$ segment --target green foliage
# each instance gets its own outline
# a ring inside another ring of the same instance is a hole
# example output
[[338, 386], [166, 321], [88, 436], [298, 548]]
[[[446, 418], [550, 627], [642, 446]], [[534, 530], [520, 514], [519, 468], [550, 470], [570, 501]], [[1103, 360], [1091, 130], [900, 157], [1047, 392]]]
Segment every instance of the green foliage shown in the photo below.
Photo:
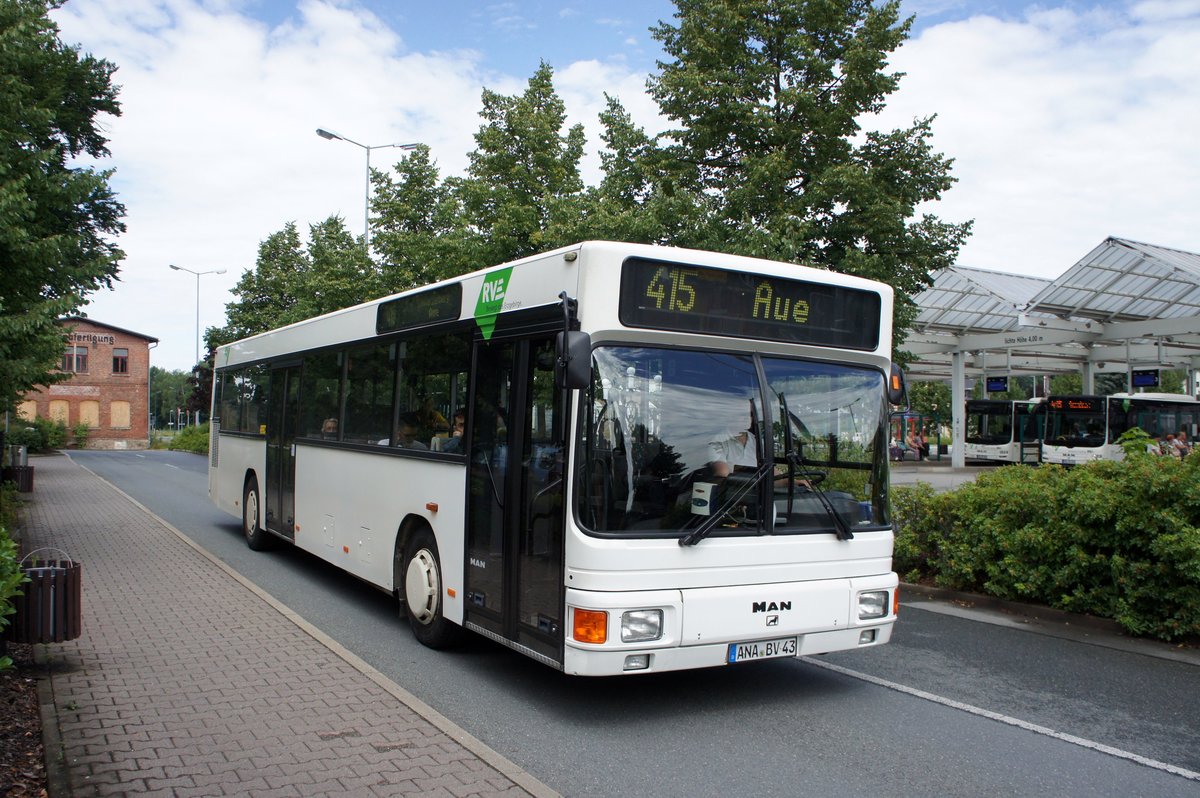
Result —
[[951, 161], [930, 148], [932, 117], [914, 120], [912, 127], [885, 132], [864, 131], [859, 121], [882, 109], [899, 84], [900, 74], [887, 71], [889, 56], [907, 39], [912, 20], [899, 20], [899, 1], [845, 0], [817, 3], [791, 0], [677, 0], [676, 24], [662, 23], [652, 30], [668, 57], [648, 86], [663, 115], [678, 126], [661, 138], [661, 151], [650, 156], [643, 170], [659, 177], [653, 187], [691, 194], [696, 225], [687, 242], [718, 250], [811, 264], [888, 282], [897, 289], [897, 330], [903, 332], [917, 311], [910, 298], [931, 284], [931, 272], [952, 265], [971, 224], [948, 224], [927, 213], [917, 218], [917, 207], [936, 200], [952, 186]]
[[189, 383], [189, 373], [181, 370], [168, 371], [157, 367], [152, 367], [150, 381], [150, 412], [159, 427], [164, 426], [168, 423], [172, 412], [187, 405], [188, 399], [193, 390]]
[[14, 427], [6, 438], [6, 444], [26, 446], [30, 453], [51, 451], [65, 446], [68, 438], [68, 431], [66, 426], [63, 422], [37, 417], [31, 422], [23, 422], [23, 426]]
[[[18, 547], [8, 531], [11, 527], [11, 517], [0, 525], [0, 635], [10, 622], [10, 617], [14, 611], [12, 599], [21, 592], [21, 585], [29, 580], [19, 566]], [[12, 506], [12, 490], [7, 490], [1, 507], [7, 508]], [[7, 657], [0, 657], [0, 672], [12, 666], [12, 659]]]
[[[255, 268], [245, 272], [232, 292], [237, 299], [226, 306], [227, 322], [224, 328], [207, 330], [206, 341], [210, 350], [199, 370], [191, 375], [194, 387], [197, 381], [211, 385], [211, 375], [202, 372], [211, 371], [212, 351], [216, 346], [376, 298], [385, 292], [378, 267], [368, 258], [361, 241], [350, 234], [341, 218], [335, 216], [310, 226], [308, 246], [302, 244], [295, 224], [290, 222], [261, 243]], [[207, 410], [207, 393], [200, 389], [191, 403], [191, 409]]]
[[90, 428], [86, 422], [79, 422], [74, 426], [73, 431], [74, 442], [77, 448], [86, 448], [90, 432]]
[[1154, 438], [1139, 427], [1133, 427], [1122, 434], [1117, 441], [1123, 450], [1127, 458], [1158, 453], [1159, 449], [1158, 443]]
[[179, 450], [207, 454], [209, 449], [209, 424], [205, 423], [197, 426], [187, 427], [179, 431], [170, 441], [168, 448], [172, 450]]
[[893, 505], [900, 528], [896, 545], [896, 567], [910, 579], [928, 580], [940, 585], [1115, 619], [1132, 633], [1172, 640], [1200, 636], [1200, 458], [1134, 456], [1123, 462], [1097, 462], [1067, 470], [1057, 466], [1007, 466], [980, 475], [975, 482], [950, 493], [913, 495], [903, 488], [893, 489]]
[[945, 424], [949, 423], [952, 406], [950, 386], [942, 382], [918, 381], [909, 383], [907, 387], [910, 406], [913, 411], [928, 416], [938, 415], [940, 423]]
[[67, 165], [86, 156], [98, 159], [108, 155], [103, 124], [97, 117], [116, 116], [120, 112], [111, 78], [115, 66], [62, 43], [47, 11], [59, 4], [42, 0], [0, 0], [0, 103], [0, 406], [12, 407], [19, 397], [37, 385], [48, 385], [64, 377], [54, 372], [63, 352], [63, 332], [55, 320], [76, 313], [90, 292], [113, 285], [122, 253], [109, 239], [125, 229], [120, 220], [125, 211], [108, 185], [112, 172]]

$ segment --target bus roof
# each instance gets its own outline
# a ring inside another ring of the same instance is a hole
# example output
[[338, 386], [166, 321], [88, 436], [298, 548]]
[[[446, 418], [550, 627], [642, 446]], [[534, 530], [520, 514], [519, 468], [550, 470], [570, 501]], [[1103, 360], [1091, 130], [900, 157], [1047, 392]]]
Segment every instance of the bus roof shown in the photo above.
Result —
[[[892, 288], [884, 283], [798, 264], [682, 248], [603, 241], [588, 241], [546, 252], [345, 308], [255, 335], [217, 348], [216, 368], [282, 357], [290, 353], [369, 340], [382, 332], [377, 327], [380, 305], [427, 294], [426, 303], [439, 306], [434, 312], [446, 311], [428, 323], [473, 319], [481, 321], [507, 312], [556, 305], [563, 290], [573, 298], [579, 294], [581, 267], [589, 263], [612, 263], [618, 268], [625, 258], [635, 257], [762, 274], [877, 292], [883, 300], [879, 347], [890, 349]], [[616, 291], [613, 287], [612, 316], [616, 314]]]

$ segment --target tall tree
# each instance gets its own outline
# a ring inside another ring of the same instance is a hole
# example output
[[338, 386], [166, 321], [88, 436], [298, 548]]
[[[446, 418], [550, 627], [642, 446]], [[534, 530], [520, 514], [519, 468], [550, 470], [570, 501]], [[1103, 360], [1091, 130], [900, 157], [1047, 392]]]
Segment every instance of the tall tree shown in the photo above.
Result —
[[472, 248], [481, 258], [476, 267], [489, 265], [533, 254], [564, 242], [550, 240], [547, 234], [564, 217], [576, 212], [583, 185], [579, 171], [585, 140], [582, 125], [575, 125], [563, 132], [566, 120], [565, 105], [554, 89], [552, 69], [543, 62], [529, 81], [525, 93], [509, 97], [484, 89], [481, 116], [485, 122], [475, 136], [477, 148], [471, 155], [467, 178], [450, 182], [462, 204], [471, 233], [476, 239]]
[[380, 296], [383, 292], [378, 268], [368, 255], [361, 239], [356, 240], [347, 228], [342, 217], [331, 217], [318, 224], [311, 225], [308, 249], [308, 267], [304, 274], [305, 289], [297, 297], [296, 312], [302, 318], [308, 318], [357, 304]]
[[[373, 299], [384, 293], [378, 268], [368, 256], [361, 241], [350, 234], [342, 217], [332, 216], [322, 222], [310, 225], [308, 245], [302, 242], [293, 221], [261, 242], [255, 267], [246, 271], [232, 291], [236, 299], [226, 305], [226, 325], [221, 328], [208, 328], [205, 338], [209, 349], [214, 350], [216, 346]], [[211, 363], [211, 353], [202, 363]]]
[[255, 269], [245, 271], [231, 293], [238, 299], [226, 305], [227, 322], [225, 328], [216, 335], [217, 343], [224, 343], [269, 330], [298, 319], [297, 304], [308, 262], [294, 222], [288, 222], [283, 229], [268, 236], [260, 245]]
[[464, 273], [480, 263], [470, 256], [465, 245], [466, 222], [460, 200], [447, 183], [443, 181], [426, 145], [420, 145], [396, 165], [397, 179], [382, 171], [373, 173], [374, 193], [372, 203], [376, 216], [372, 243], [381, 260], [383, 293], [394, 293]]
[[112, 285], [123, 255], [110, 238], [123, 231], [124, 209], [108, 186], [112, 172], [70, 165], [76, 156], [107, 157], [107, 142], [97, 116], [120, 114], [116, 88], [111, 79], [116, 66], [61, 43], [57, 26], [48, 18], [48, 9], [58, 4], [41, 0], [0, 0], [0, 121], [0, 274], [0, 407], [10, 407], [29, 389], [56, 381], [54, 369], [61, 359], [65, 339], [55, 319], [76, 313], [91, 292]]
[[675, 166], [689, 172], [704, 200], [706, 216], [689, 238], [717, 249], [811, 264], [882, 280], [899, 289], [898, 328], [903, 329], [916, 313], [910, 298], [930, 283], [930, 272], [951, 265], [971, 223], [950, 224], [928, 213], [917, 218], [917, 206], [936, 200], [952, 186], [951, 160], [931, 150], [931, 117], [916, 120], [911, 127], [883, 133], [863, 130], [862, 118], [882, 109], [902, 75], [887, 71], [888, 56], [907, 38], [912, 19], [899, 20], [899, 0], [677, 0], [676, 24], [662, 23], [652, 30], [669, 57], [648, 85], [663, 114], [677, 125], [659, 141]]

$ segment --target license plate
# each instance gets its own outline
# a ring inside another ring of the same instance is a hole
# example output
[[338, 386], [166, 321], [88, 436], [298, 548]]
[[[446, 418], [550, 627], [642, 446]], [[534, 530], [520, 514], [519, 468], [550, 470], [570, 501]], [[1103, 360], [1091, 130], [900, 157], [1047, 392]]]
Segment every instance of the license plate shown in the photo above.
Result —
[[727, 663], [732, 663], [764, 659], [796, 656], [798, 650], [797, 637], [730, 644], [727, 653]]

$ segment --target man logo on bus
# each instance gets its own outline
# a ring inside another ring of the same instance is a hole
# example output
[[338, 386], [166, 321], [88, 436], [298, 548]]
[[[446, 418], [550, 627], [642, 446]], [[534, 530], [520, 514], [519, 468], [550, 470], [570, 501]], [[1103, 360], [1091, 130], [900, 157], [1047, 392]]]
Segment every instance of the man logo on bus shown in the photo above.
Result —
[[792, 602], [788, 601], [774, 602], [775, 601], [768, 602], [764, 601], [760, 602], [757, 601], [752, 603], [752, 613], [769, 612], [775, 612], [788, 610], [792, 610]]

